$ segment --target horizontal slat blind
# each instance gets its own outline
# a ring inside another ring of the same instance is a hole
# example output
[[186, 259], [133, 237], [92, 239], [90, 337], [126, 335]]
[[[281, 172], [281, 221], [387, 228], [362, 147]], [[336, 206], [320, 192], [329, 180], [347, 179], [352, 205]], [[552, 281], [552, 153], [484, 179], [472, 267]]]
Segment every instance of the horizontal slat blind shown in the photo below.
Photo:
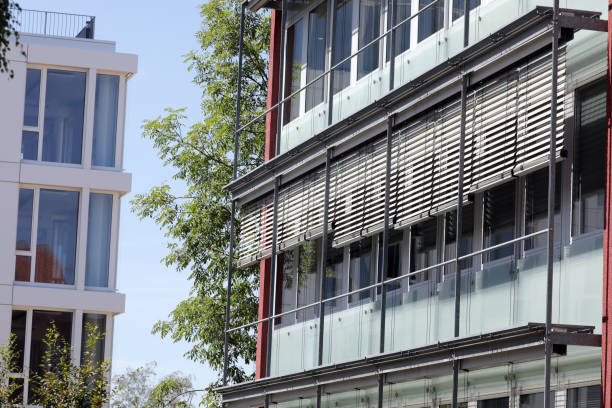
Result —
[[264, 198], [248, 204], [241, 209], [240, 214], [241, 219], [240, 228], [240, 238], [238, 248], [238, 267], [246, 266], [254, 263], [266, 257], [271, 253], [273, 225], [273, 197], [270, 195]]

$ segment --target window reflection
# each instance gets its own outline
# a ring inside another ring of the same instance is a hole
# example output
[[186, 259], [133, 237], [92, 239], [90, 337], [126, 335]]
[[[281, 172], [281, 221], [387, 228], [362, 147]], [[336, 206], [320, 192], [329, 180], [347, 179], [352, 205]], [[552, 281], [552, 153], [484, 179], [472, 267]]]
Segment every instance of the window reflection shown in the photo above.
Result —
[[[337, 248], [332, 245], [333, 239], [332, 235], [328, 240], [328, 244], [326, 264], [324, 280], [324, 299], [328, 299], [341, 294], [347, 289], [344, 288], [345, 274], [343, 259], [344, 249], [343, 247]], [[327, 310], [330, 310], [329, 306], [334, 306], [345, 303], [345, 299], [338, 299], [326, 303]]]
[[[529, 234], [549, 228], [548, 227], [548, 167], [527, 175], [525, 182], [525, 234]], [[557, 165], [556, 173], [554, 229], [554, 236], [555, 242], [559, 242], [561, 235], [560, 205], [561, 189], [561, 166]], [[546, 247], [548, 239], [547, 234], [540, 234], [538, 236], [525, 240], [525, 250]]]
[[[407, 21], [394, 31], [395, 56], [399, 55], [410, 48], [410, 26], [411, 22]], [[393, 27], [410, 17], [411, 14], [412, 0], [388, 0], [388, 11], [393, 3]], [[389, 30], [392, 26], [391, 21], [391, 13], [387, 12], [387, 26]], [[389, 61], [390, 57], [390, 41], [387, 39], [387, 55], [386, 60]]]
[[[360, 0], [359, 7], [359, 28], [358, 45], [360, 49], [375, 39], [380, 35], [381, 0]], [[358, 55], [358, 79], [378, 68], [379, 64], [379, 42], [376, 42]]]
[[[471, 204], [463, 207], [461, 242], [458, 254], [457, 251], [456, 241], [457, 223], [457, 211], [451, 211], [445, 214], [445, 260], [453, 259], [457, 256], [461, 256], [473, 252], [473, 239], [474, 217], [474, 208]], [[462, 260], [458, 262], [462, 271], [470, 268], [473, 262], [472, 258]], [[452, 263], [444, 267], [444, 274], [454, 274], [456, 271], [456, 264]]]
[[[395, 278], [402, 275], [402, 246], [404, 231], [400, 230], [390, 229], [389, 233], [390, 233], [388, 249], [388, 266], [386, 280]], [[379, 280], [380, 282], [383, 271], [383, 234], [380, 234], [379, 239], [378, 262], [378, 272]], [[398, 281], [395, 281], [389, 284], [385, 285], [387, 292], [397, 289], [402, 285], [402, 280]], [[381, 293], [379, 287], [376, 293]]]
[[16, 249], [28, 251], [31, 247], [31, 236], [32, 222], [33, 204], [34, 190], [32, 189], [21, 188], [19, 191], [18, 218], [17, 226]]
[[[298, 249], [298, 274], [297, 297], [297, 306], [299, 307], [311, 304], [319, 300], [319, 278], [320, 274], [317, 260], [320, 258], [320, 240], [303, 243]], [[318, 309], [313, 307], [297, 312], [297, 318], [301, 320], [307, 320], [315, 317], [318, 313]]]
[[[327, 4], [324, 2], [309, 13], [308, 51], [307, 52], [307, 69], [306, 82], [309, 83], [325, 71], [325, 53], [327, 48], [326, 40]], [[306, 89], [306, 112], [324, 100], [324, 83], [325, 78], [321, 78]]]
[[[102, 314], [84, 313], [82, 322], [81, 355], [81, 365], [89, 358], [95, 362], [100, 362], [104, 361], [105, 338], [106, 326], [106, 315]], [[101, 337], [92, 348], [88, 349], [88, 345], [89, 335], [94, 333], [89, 332], [89, 328], [97, 328], [97, 332]], [[93, 353], [93, 355], [86, 356], [86, 352]]]
[[444, 2], [441, 0], [419, 0], [419, 11], [430, 4], [435, 2], [436, 4], [427, 9], [418, 16], [418, 42], [422, 41], [443, 28], [444, 22]]
[[32, 131], [22, 131], [21, 158], [23, 160], [38, 160], [38, 139], [39, 135], [38, 132]]
[[[438, 254], [436, 244], [437, 218], [431, 218], [423, 222], [412, 226], [411, 229], [411, 249], [410, 253], [411, 257], [410, 268], [410, 272], [414, 272], [438, 263]], [[428, 270], [418, 274], [410, 276], [410, 282], [415, 283], [429, 280], [431, 276], [435, 276], [435, 270]]]
[[[510, 181], [484, 192], [484, 247], [487, 248], [512, 240], [515, 236], [515, 208], [516, 200], [515, 181]], [[484, 256], [485, 262], [503, 258], [514, 254], [514, 246], [510, 244], [488, 252]]]
[[[452, 5], [452, 17], [453, 21], [464, 15], [465, 0], [453, 0]], [[481, 0], [469, 0], [469, 4], [470, 10], [472, 10], [477, 7], [481, 5]]]
[[[369, 237], [350, 245], [349, 287], [348, 290], [349, 292], [369, 286], [373, 283], [372, 252], [372, 238]], [[361, 300], [369, 299], [373, 290], [365, 290], [355, 295], [349, 296], [349, 302], [355, 302]]]
[[96, 83], [96, 91], [93, 142], [92, 151], [92, 165], [99, 166], [114, 167], [115, 163], [117, 120], [119, 91], [119, 76], [115, 75], [97, 74]]
[[108, 287], [109, 264], [110, 258], [110, 248], [112, 217], [113, 196], [109, 194], [90, 193], [88, 224], [86, 265], [86, 278], [85, 285], [92, 287]]
[[[286, 42], [287, 46], [286, 50], [284, 86], [284, 99], [301, 88], [301, 76], [302, 66], [304, 62], [303, 57], [303, 49], [304, 21], [301, 19], [287, 30], [287, 34]], [[286, 124], [299, 116], [300, 110], [300, 103], [301, 91], [285, 103], [283, 108], [284, 122]]]
[[26, 75], [26, 89], [25, 98], [24, 121], [24, 126], [28, 126], [37, 127], [38, 125], [40, 91], [41, 77], [41, 69], [36, 69], [28, 68]]
[[[352, 17], [352, 13], [354, 0], [337, 0], [336, 3], [334, 17], [334, 28], [332, 48], [332, 65], [335, 65], [351, 55]], [[349, 60], [341, 65], [333, 71], [334, 94], [345, 88], [350, 84], [350, 71], [351, 61]]]

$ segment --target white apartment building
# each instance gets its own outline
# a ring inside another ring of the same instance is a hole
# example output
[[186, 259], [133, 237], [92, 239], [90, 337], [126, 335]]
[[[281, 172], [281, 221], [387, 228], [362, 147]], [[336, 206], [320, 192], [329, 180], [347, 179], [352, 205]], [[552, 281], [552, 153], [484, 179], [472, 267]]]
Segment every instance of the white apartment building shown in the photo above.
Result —
[[14, 46], [9, 53], [10, 66], [15, 76], [0, 73], [0, 340], [5, 342], [11, 332], [16, 335], [19, 348], [23, 351], [21, 360], [24, 404], [30, 392], [26, 375], [38, 366], [43, 352], [41, 340], [51, 321], [72, 345], [75, 359], [79, 359], [84, 339], [83, 332], [86, 323], [96, 323], [106, 334], [104, 344], [99, 347], [99, 358], [112, 359], [114, 317], [125, 310], [125, 295], [116, 291], [117, 257], [121, 199], [131, 189], [131, 174], [123, 171], [124, 129], [127, 82], [137, 72], [137, 55], [115, 52], [115, 42], [93, 39], [94, 17], [24, 10], [20, 14], [22, 49]]

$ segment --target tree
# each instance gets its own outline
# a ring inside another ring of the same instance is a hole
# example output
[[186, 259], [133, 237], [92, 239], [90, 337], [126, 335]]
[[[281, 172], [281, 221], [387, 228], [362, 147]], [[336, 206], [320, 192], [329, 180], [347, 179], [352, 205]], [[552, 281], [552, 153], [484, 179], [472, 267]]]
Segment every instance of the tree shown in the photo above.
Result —
[[113, 396], [111, 402], [111, 406], [115, 408], [163, 408], [167, 407], [180, 408], [187, 408], [193, 406], [191, 401], [193, 396], [196, 391], [192, 389], [192, 383], [190, 377], [184, 376], [179, 372], [175, 372], [163, 377], [155, 386], [152, 383], [155, 372], [156, 363], [152, 362], [135, 369], [127, 369], [125, 373], [113, 378]]
[[[168, 240], [168, 253], [163, 260], [166, 265], [188, 273], [193, 285], [190, 296], [179, 303], [166, 320], [155, 323], [153, 332], [177, 341], [185, 340], [192, 345], [186, 356], [195, 361], [207, 364], [220, 374], [223, 365], [224, 331], [226, 292], [225, 284], [228, 266], [230, 233], [230, 197], [223, 187], [231, 180], [239, 37], [240, 3], [236, 0], [212, 0], [201, 6], [202, 28], [197, 34], [201, 48], [186, 55], [186, 61], [195, 75], [194, 81], [202, 88], [202, 120], [186, 130], [184, 123], [186, 118], [183, 110], [167, 110], [167, 115], [145, 123], [143, 136], [151, 140], [164, 164], [175, 169], [174, 178], [186, 186], [186, 193], [179, 193], [168, 184], [158, 185], [146, 193], [137, 194], [131, 208], [139, 217], [153, 219], [164, 232]], [[246, 123], [265, 110], [267, 92], [267, 71], [270, 25], [269, 15], [249, 13], [245, 16], [242, 123]], [[258, 266], [234, 270], [231, 325], [236, 326], [256, 320], [258, 301], [257, 290], [259, 282]], [[231, 332], [230, 340], [228, 378], [230, 382], [240, 382], [254, 377], [248, 365], [255, 360], [256, 336], [254, 329]], [[263, 160], [264, 120], [259, 120], [240, 136], [239, 172], [243, 173], [261, 164]], [[210, 393], [206, 397], [210, 405], [217, 402], [215, 395]], [[219, 383], [219, 379], [208, 387], [209, 392]], [[236, 237], [240, 232], [239, 212]]]
[[34, 404], [50, 408], [68, 408], [85, 406], [95, 408], [103, 407], [109, 399], [108, 391], [109, 385], [108, 377], [109, 367], [108, 361], [96, 361], [96, 345], [102, 340], [103, 336], [98, 327], [87, 324], [85, 333], [87, 337], [83, 354], [80, 364], [76, 364], [72, 357], [72, 349], [68, 343], [58, 331], [53, 322], [46, 332], [43, 340], [44, 352], [40, 366], [30, 377], [30, 382], [34, 392]]
[[8, 72], [11, 78], [13, 77], [13, 70], [9, 68], [9, 64], [7, 59], [7, 55], [10, 49], [11, 36], [15, 39], [15, 46], [19, 46], [19, 34], [17, 30], [18, 22], [14, 14], [21, 12], [21, 9], [17, 3], [11, 0], [0, 0], [0, 73], [4, 73]]
[[11, 374], [21, 371], [18, 363], [22, 357], [17, 350], [16, 340], [17, 340], [15, 335], [11, 334], [7, 343], [0, 346], [0, 407], [11, 406], [22, 406], [22, 398], [20, 394], [22, 387], [14, 378]]

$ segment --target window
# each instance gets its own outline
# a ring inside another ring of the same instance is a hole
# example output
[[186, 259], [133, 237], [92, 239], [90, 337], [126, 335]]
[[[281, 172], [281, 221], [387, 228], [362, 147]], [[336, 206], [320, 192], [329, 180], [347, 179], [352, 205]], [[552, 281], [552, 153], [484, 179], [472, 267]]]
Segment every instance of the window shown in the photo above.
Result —
[[[438, 263], [438, 253], [436, 244], [437, 232], [437, 218], [431, 218], [423, 222], [412, 226], [411, 229], [411, 249], [410, 253], [411, 257], [410, 268], [410, 272], [414, 272]], [[410, 282], [415, 283], [429, 280], [431, 276], [435, 276], [435, 270], [428, 270], [416, 275], [410, 276]]]
[[[287, 44], [286, 54], [284, 94], [285, 98], [300, 89], [301, 81], [302, 67], [304, 63], [303, 52], [304, 19], [301, 19], [287, 30], [286, 44]], [[283, 109], [284, 123], [286, 124], [298, 117], [300, 112], [300, 106], [301, 92], [294, 96], [286, 103]]]
[[576, 116], [577, 130], [574, 137], [573, 190], [572, 232], [574, 236], [589, 232], [603, 230], [604, 222], [605, 182], [605, 161], [606, 129], [606, 86], [604, 82], [599, 81], [579, 90], [576, 95]]
[[437, 3], [423, 12], [418, 17], [418, 42], [422, 41], [443, 28], [444, 22], [444, 2], [440, 0], [419, 0], [419, 11], [433, 2]]
[[[525, 234], [531, 234], [548, 228], [548, 167], [539, 170], [526, 176], [525, 187]], [[555, 223], [554, 228], [555, 242], [560, 242], [561, 232], [560, 206], [561, 188], [561, 166], [557, 165], [555, 193]], [[540, 234], [538, 236], [525, 240], [525, 249], [542, 248], [547, 246], [548, 239], [547, 234]]]
[[[511, 240], [515, 238], [515, 215], [516, 191], [515, 182], [511, 181], [498, 186], [484, 192], [484, 248], [491, 247]], [[500, 248], [485, 253], [484, 260], [487, 262], [510, 256], [514, 254], [514, 249], [513, 245], [507, 245]]]
[[[349, 284], [349, 292], [370, 286], [373, 282], [373, 275], [372, 238], [368, 237], [350, 245]], [[371, 290], [365, 290], [354, 295], [349, 295], [349, 302], [354, 302], [369, 299], [373, 291]]]
[[498, 398], [483, 400], [481, 400], [477, 402], [477, 408], [509, 408], [509, 398], [507, 397], [500, 397], [502, 398]]
[[26, 322], [27, 312], [23, 310], [13, 310], [12, 313], [11, 329], [11, 333], [15, 336], [15, 346], [17, 362], [18, 368], [23, 372], [23, 365], [25, 345], [26, 326]]
[[[336, 248], [331, 245], [333, 241], [333, 236], [329, 236], [328, 243], [327, 256], [324, 280], [324, 299], [328, 299], [346, 292], [345, 283], [344, 254], [344, 248]], [[344, 303], [344, 298], [339, 302], [335, 300], [326, 303], [326, 310], [330, 311], [329, 306], [335, 306], [339, 303]]]
[[108, 287], [109, 266], [113, 200], [113, 196], [109, 194], [91, 193], [89, 200], [88, 233], [87, 238], [86, 273], [85, 285], [92, 287]]
[[592, 386], [568, 389], [567, 393], [566, 408], [598, 408], [601, 404], [601, 386], [599, 385]]
[[[464, 15], [465, 0], [452, 0], [452, 17], [453, 21]], [[469, 0], [469, 4], [470, 10], [472, 10], [481, 5], [481, 0]]]
[[[389, 229], [390, 235], [388, 249], [388, 266], [386, 280], [395, 278], [402, 275], [402, 252], [404, 231], [400, 230]], [[383, 271], [383, 234], [379, 234], [378, 261], [378, 269], [379, 283], [382, 279], [381, 278]], [[404, 280], [400, 280], [386, 285], [385, 286], [387, 292], [400, 288]], [[380, 293], [380, 288], [378, 288], [377, 293]]]
[[[392, 25], [394, 26], [409, 18], [411, 14], [412, 0], [389, 0], [387, 8], [389, 11], [391, 7], [391, 3], [393, 3], [393, 24], [391, 24], [391, 13], [387, 11], [387, 29], [390, 29]], [[407, 21], [395, 30], [394, 34], [395, 50], [394, 54], [395, 56], [399, 55], [410, 48], [410, 21]], [[390, 61], [390, 41], [387, 39], [387, 55], [386, 60]]]
[[[325, 58], [327, 46], [326, 40], [327, 4], [328, 3], [324, 2], [309, 13], [308, 49], [307, 54], [307, 62], [306, 83], [310, 82], [320, 75], [325, 71]], [[324, 101], [324, 78], [322, 78], [306, 88], [306, 112]]]
[[[536, 393], [530, 394], [520, 395], [519, 400], [519, 408], [539, 408], [544, 406], [544, 392]], [[555, 401], [555, 392], [551, 391], [550, 395], [551, 401]]]
[[[18, 217], [17, 252], [15, 281], [32, 281], [45, 283], [74, 284], [76, 246], [79, 197], [79, 192], [75, 191], [43, 189], [36, 189], [21, 188]], [[37, 226], [33, 227], [32, 220], [37, 220]], [[36, 260], [33, 266], [32, 257]], [[33, 202], [38, 204], [33, 206]]]
[[[351, 55], [351, 48], [353, 4], [355, 0], [336, 0], [334, 16], [334, 28], [332, 46], [332, 65], [336, 65], [341, 61]], [[350, 84], [351, 61], [349, 60], [342, 64], [333, 71], [333, 75], [334, 93], [341, 91]]]
[[[360, 0], [359, 5], [359, 22], [358, 45], [360, 49], [375, 39], [380, 35], [381, 21], [381, 0]], [[378, 68], [379, 64], [379, 41], [376, 42], [358, 55], [358, 67], [357, 74], [359, 79]]]
[[[106, 324], [106, 316], [102, 314], [84, 313], [82, 321], [81, 352], [81, 365], [85, 361], [89, 359], [95, 362], [100, 362], [104, 361], [105, 340]], [[96, 328], [97, 328], [97, 332], [102, 338], [96, 342], [90, 336]]]
[[[290, 250], [282, 254], [282, 268], [281, 291], [280, 296], [281, 308], [280, 312], [286, 312], [295, 309], [297, 304], [297, 293], [296, 289], [298, 284], [297, 281], [298, 277], [296, 264], [297, 258], [295, 255], [295, 250]], [[289, 314], [280, 317], [278, 323], [281, 324], [293, 324], [295, 317], [293, 314]]]
[[[39, 160], [62, 163], [80, 164], [82, 147], [86, 80], [86, 73], [82, 72], [51, 69], [36, 69], [28, 68], [26, 78], [26, 89], [24, 113], [24, 126], [22, 134], [22, 145], [21, 158], [25, 160]], [[44, 112], [41, 109], [41, 101], [44, 93]], [[44, 114], [42, 122], [39, 112]], [[46, 85], [44, 90], [42, 84]]]
[[96, 74], [96, 89], [92, 155], [92, 165], [96, 166], [115, 167], [116, 139], [119, 90], [119, 75]]
[[[445, 260], [453, 259], [457, 256], [461, 256], [471, 253], [473, 249], [474, 210], [473, 205], [468, 205], [463, 207], [461, 243], [459, 253], [457, 253], [456, 246], [457, 216], [456, 210], [445, 213]], [[472, 266], [472, 258], [459, 261], [461, 271], [468, 269]], [[449, 264], [444, 267], [444, 275], [456, 273], [456, 264]]]

